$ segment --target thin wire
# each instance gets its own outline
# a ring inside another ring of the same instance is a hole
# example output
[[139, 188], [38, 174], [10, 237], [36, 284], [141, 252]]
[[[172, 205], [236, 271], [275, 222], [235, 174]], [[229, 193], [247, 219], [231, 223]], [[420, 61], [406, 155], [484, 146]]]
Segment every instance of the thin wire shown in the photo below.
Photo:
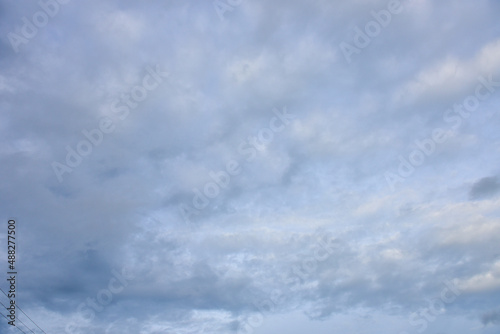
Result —
[[44, 331], [42, 331], [44, 330], [40, 328], [29, 316], [22, 310], [20, 306], [17, 306], [18, 309], [32, 322], [34, 323], [32, 324], [35, 324], [36, 328], [37, 326], [39, 330], [40, 329], [44, 334], [48, 334]]
[[[44, 330], [39, 327], [27, 314], [23, 311], [19, 305], [17, 305], [17, 307], [29, 320], [35, 324], [35, 326], [39, 329], [45, 334], [47, 334]], [[0, 290], [6, 297], [10, 299], [6, 293], [5, 293], [3, 289], [0, 288]]]
[[[32, 331], [34, 330], [31, 330], [26, 324], [25, 325], [23, 321], [22, 323], [22, 320], [18, 318], [17, 320], [22, 324], [29, 330], [34, 334], [36, 334], [36, 333]], [[7, 311], [7, 308], [1, 301], [0, 303]]]
[[[22, 332], [22, 333], [26, 334], [28, 333], [26, 333], [21, 329], [17, 326], [13, 326], [16, 328]], [[8, 320], [9, 320], [6, 316], [1, 313], [0, 314], [1, 315]]]

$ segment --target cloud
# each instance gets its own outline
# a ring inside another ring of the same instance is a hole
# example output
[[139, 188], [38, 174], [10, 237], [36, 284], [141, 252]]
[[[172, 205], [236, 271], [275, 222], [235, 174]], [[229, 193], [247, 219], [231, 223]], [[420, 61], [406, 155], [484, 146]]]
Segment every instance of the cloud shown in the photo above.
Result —
[[[401, 2], [403, 10], [347, 64], [338, 45], [353, 38], [355, 29], [374, 19], [372, 12], [387, 9], [390, 1], [370, 0], [347, 2], [321, 0], [305, 1], [220, 0], [232, 5], [221, 21], [212, 2], [111, 1], [68, 2], [15, 53], [7, 34], [22, 33], [24, 21], [41, 10], [40, 3], [0, 1], [0, 175], [0, 211], [19, 222], [20, 306], [48, 333], [63, 334], [71, 322], [87, 333], [235, 333], [249, 326], [266, 334], [285, 328], [292, 333], [314, 328], [319, 334], [338, 327], [349, 333], [413, 332], [432, 300], [439, 299], [448, 282], [456, 281], [462, 292], [435, 321], [426, 321], [430, 331], [446, 333], [446, 323], [459, 334], [480, 324], [477, 314], [487, 314], [498, 302], [499, 183], [498, 91], [494, 91], [456, 128], [442, 116], [474, 92], [479, 76], [500, 80], [498, 3], [486, 0], [470, 3], [419, 1]], [[400, 167], [400, 156], [407, 158], [437, 127], [449, 134], [417, 168], [391, 191], [383, 175]], [[109, 117], [115, 126], [60, 182], [52, 167], [54, 162], [65, 164], [70, 150], [81, 150], [87, 133]], [[187, 224], [179, 208], [189, 206], [209, 184], [219, 190], [202, 210], [195, 209]], [[142, 100], [139, 90], [152, 67], [170, 74]], [[125, 267], [135, 276], [106, 304], [106, 291], [119, 287], [109, 283]], [[226, 183], [215, 177], [236, 160], [241, 170]], [[285, 110], [294, 117], [280, 130], [276, 131], [276, 112]], [[0, 244], [7, 240], [6, 230], [0, 230]], [[0, 258], [7, 259], [6, 247], [0, 247]]]
[[472, 200], [492, 197], [497, 194], [500, 190], [500, 184], [498, 181], [497, 177], [494, 176], [490, 177], [485, 177], [480, 179], [473, 184], [469, 192], [469, 196]]
[[485, 325], [494, 324], [492, 325], [500, 324], [500, 312], [496, 311], [492, 311], [482, 315], [481, 320], [484, 325]]

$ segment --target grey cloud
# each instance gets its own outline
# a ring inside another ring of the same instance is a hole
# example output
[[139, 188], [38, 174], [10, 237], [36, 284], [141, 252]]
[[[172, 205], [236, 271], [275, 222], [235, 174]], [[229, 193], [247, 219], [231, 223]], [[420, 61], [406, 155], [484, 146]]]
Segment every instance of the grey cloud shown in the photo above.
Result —
[[500, 312], [496, 311], [492, 311], [482, 315], [481, 320], [484, 325], [491, 325], [489, 324], [495, 325], [500, 324]]
[[472, 186], [469, 192], [469, 197], [474, 200], [484, 198], [489, 198], [495, 196], [500, 190], [500, 184], [496, 175], [491, 177], [485, 177], [475, 182]]
[[[372, 19], [371, 11], [386, 8], [388, 1], [243, 1], [221, 22], [211, 2], [111, 1], [70, 2], [16, 54], [12, 51], [7, 34], [23, 23], [20, 19], [39, 10], [38, 3], [0, 1], [0, 139], [0, 211], [19, 219], [19, 255], [22, 260], [22, 307], [49, 332], [61, 334], [69, 321], [78, 321], [78, 305], [107, 287], [113, 271], [128, 266], [137, 276], [91, 321], [82, 323], [84, 331], [99, 333], [234, 333], [259, 311], [255, 304], [269, 299], [273, 291], [282, 291], [280, 302], [265, 317], [262, 333], [269, 332], [279, 316], [293, 312], [305, 313], [326, 331], [343, 316], [356, 325], [355, 312], [399, 317], [373, 325], [359, 322], [359, 332], [368, 333], [413, 329], [406, 319], [440, 293], [443, 281], [454, 278], [467, 282], [495, 267], [498, 260], [498, 209], [494, 202], [500, 186], [495, 176], [484, 178], [484, 171], [498, 168], [497, 117], [498, 93], [492, 94], [446, 141], [391, 193], [383, 174], [398, 167], [400, 154], [406, 158], [417, 147], [415, 141], [428, 137], [436, 127], [450, 129], [442, 114], [472, 92], [475, 77], [499, 70], [497, 3], [485, 0], [472, 3], [413, 1], [348, 65], [338, 46], [343, 41], [352, 41], [355, 26], [362, 26]], [[66, 160], [66, 146], [74, 148], [84, 137], [81, 131], [96, 128], [104, 116], [116, 118], [111, 105], [143, 80], [147, 66], [158, 65], [171, 75], [98, 144], [60, 183], [50, 164]], [[209, 172], [224, 170], [231, 158], [240, 162], [243, 170], [186, 225], [178, 205], [191, 205], [195, 191], [212, 181]], [[269, 125], [274, 108], [284, 108], [297, 117], [248, 163], [238, 146]], [[456, 327], [462, 314], [487, 314], [497, 303], [498, 288], [491, 293], [465, 292], [447, 311]], [[337, 239], [336, 248], [327, 260], [309, 262], [317, 249], [317, 236], [327, 234]], [[478, 180], [467, 190], [471, 199], [492, 199], [488, 201], [463, 201], [464, 186], [472, 180]], [[313, 326], [307, 319], [292, 331]], [[304, 262], [316, 267], [305, 276]], [[293, 271], [300, 266], [304, 280]]]

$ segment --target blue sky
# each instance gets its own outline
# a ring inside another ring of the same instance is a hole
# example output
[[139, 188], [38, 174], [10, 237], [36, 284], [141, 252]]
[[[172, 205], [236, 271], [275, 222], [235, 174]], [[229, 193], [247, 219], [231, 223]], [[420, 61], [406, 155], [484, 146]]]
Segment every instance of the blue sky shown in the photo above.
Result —
[[[0, 0], [0, 210], [3, 222], [15, 217], [18, 225], [18, 304], [47, 333], [145, 334], [166, 333], [374, 333], [497, 334], [500, 327], [500, 134], [500, 30], [498, 1], [362, 0], [353, 1], [243, 0], [195, 1], [15, 1]], [[7, 247], [0, 248], [0, 260], [7, 272]], [[21, 313], [18, 317], [37, 333], [42, 332]], [[0, 321], [1, 333], [20, 332]], [[7, 242], [6, 225], [0, 232], [1, 245]]]

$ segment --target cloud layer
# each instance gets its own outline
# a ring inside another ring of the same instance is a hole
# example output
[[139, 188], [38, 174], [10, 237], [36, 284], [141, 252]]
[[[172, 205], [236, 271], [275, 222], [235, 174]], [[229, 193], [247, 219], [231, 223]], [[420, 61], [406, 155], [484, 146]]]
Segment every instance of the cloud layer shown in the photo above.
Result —
[[[127, 1], [85, 2], [46, 0], [28, 3], [0, 0], [0, 171], [0, 206], [4, 221], [13, 217], [18, 224], [19, 305], [46, 333], [273, 333], [277, 331], [331, 333], [331, 329], [366, 334], [386, 332], [493, 333], [498, 331], [498, 300], [500, 296], [500, 230], [499, 163], [500, 47], [499, 2], [489, 0], [470, 2], [417, 0], [307, 1]], [[16, 330], [1, 322], [0, 331], [13, 334]], [[346, 57], [345, 44], [357, 50]], [[18, 318], [37, 330], [22, 313]], [[0, 249], [0, 259], [7, 259], [6, 248]], [[6, 229], [0, 232], [0, 240], [7, 241]]]

